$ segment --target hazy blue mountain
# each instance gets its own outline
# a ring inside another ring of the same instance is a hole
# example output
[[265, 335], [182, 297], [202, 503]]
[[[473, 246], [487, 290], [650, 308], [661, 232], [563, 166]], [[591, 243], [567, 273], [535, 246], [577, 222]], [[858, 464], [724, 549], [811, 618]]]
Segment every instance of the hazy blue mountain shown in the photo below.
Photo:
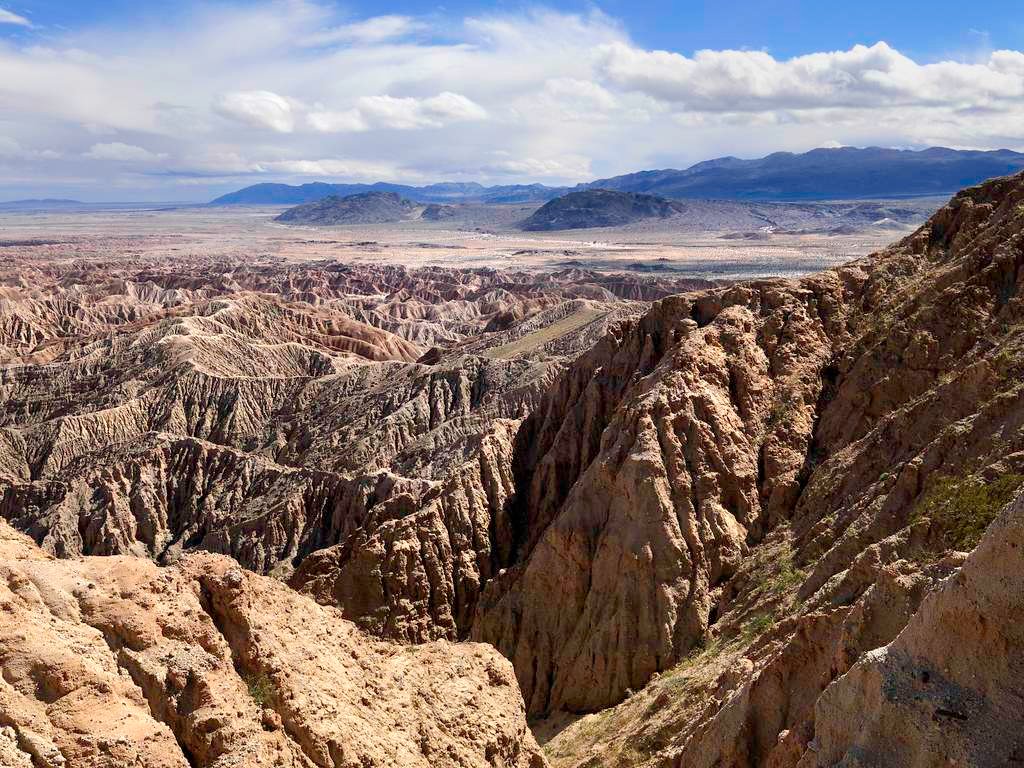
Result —
[[485, 187], [476, 183], [447, 182], [418, 187], [387, 183], [363, 184], [331, 184], [320, 182], [314, 182], [297, 186], [272, 183], [257, 184], [212, 200], [211, 205], [296, 205], [315, 201], [330, 197], [343, 197], [370, 192], [393, 192], [407, 199], [422, 203], [450, 203], [473, 202], [499, 203], [543, 202], [565, 192], [566, 188], [551, 188], [538, 184]]
[[984, 152], [934, 148], [918, 151], [871, 148], [814, 149], [804, 154], [776, 153], [753, 161], [727, 157], [699, 163], [685, 170], [651, 170], [596, 181], [579, 187], [654, 194], [670, 198], [765, 200], [827, 200], [946, 195], [989, 178], [1011, 174], [1024, 168], [1024, 154], [1003, 150]]
[[[933, 148], [919, 151], [853, 147], [832, 149], [817, 149], [801, 154], [780, 152], [749, 161], [729, 156], [702, 162], [685, 169], [648, 170], [591, 182], [572, 189], [602, 189], [657, 195], [671, 199], [798, 200], [832, 200], [913, 197], [949, 194], [992, 177], [1011, 174], [1024, 169], [1024, 154], [1008, 150], [974, 151]], [[418, 187], [387, 183], [365, 184], [330, 184], [318, 182], [294, 186], [283, 184], [258, 184], [218, 198], [210, 204], [295, 205], [334, 196], [342, 197], [372, 191], [393, 192], [419, 203], [451, 203], [466, 202], [505, 203], [546, 202], [573, 190], [549, 187], [540, 184], [485, 187], [475, 183], [441, 183]]]

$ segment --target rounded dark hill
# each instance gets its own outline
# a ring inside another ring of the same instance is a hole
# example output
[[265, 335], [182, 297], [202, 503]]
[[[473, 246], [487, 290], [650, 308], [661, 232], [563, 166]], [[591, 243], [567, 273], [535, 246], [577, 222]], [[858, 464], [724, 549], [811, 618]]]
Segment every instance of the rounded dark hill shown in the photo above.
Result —
[[428, 221], [443, 221], [453, 218], [458, 215], [458, 210], [455, 206], [440, 204], [429, 204], [424, 208], [421, 218]]
[[333, 196], [291, 208], [279, 215], [275, 220], [286, 223], [316, 225], [372, 224], [396, 222], [412, 218], [419, 205], [392, 192], [378, 192], [374, 191], [343, 197]]
[[621, 226], [646, 219], [659, 218], [668, 218], [680, 212], [680, 205], [658, 196], [600, 189], [595, 189], [570, 193], [545, 204], [522, 223], [521, 228], [526, 231], [548, 231]]

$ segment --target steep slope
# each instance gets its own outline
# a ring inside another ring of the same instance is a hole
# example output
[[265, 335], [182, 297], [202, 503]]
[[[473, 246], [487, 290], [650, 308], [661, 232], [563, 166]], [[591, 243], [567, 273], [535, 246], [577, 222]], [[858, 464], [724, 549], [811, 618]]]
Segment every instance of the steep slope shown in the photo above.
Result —
[[828, 687], [816, 704], [814, 749], [806, 752], [798, 765], [803, 768], [847, 763], [925, 765], [942, 756], [950, 762], [968, 765], [1009, 765], [1024, 757], [1020, 702], [1024, 699], [1024, 626], [1019, 618], [1024, 590], [1024, 499], [1023, 495], [994, 521], [982, 540], [956, 575], [945, 580], [922, 604], [900, 635], [889, 645], [865, 654], [849, 672]]
[[[840, 709], [862, 706], [856, 693], [820, 695], [835, 680], [878, 697], [878, 675], [897, 681], [899, 664], [869, 652], [892, 641], [920, 609], [917, 621], [937, 629], [941, 624], [925, 595], [957, 570], [999, 508], [1024, 484], [1024, 289], [1024, 177], [1017, 176], [963, 191], [917, 233], [873, 259], [799, 282], [752, 285], [657, 303], [643, 319], [579, 359], [524, 427], [517, 445], [515, 513], [521, 532], [513, 567], [486, 588], [472, 636], [492, 642], [513, 660], [531, 713], [594, 711], [643, 690], [608, 712], [584, 718], [557, 733], [547, 747], [556, 765], [747, 766], [828, 765], [885, 750], [887, 722], [897, 729], [960, 709], [875, 701], [863, 711], [863, 741]], [[906, 737], [907, 764], [931, 766], [947, 746], [969, 756], [986, 739], [985, 719], [969, 716], [958, 737]], [[1003, 711], [1016, 695], [1014, 669], [995, 663], [963, 694], [980, 711]], [[996, 640], [998, 660], [1019, 655], [1019, 638], [1011, 632]], [[964, 635], [964, 654], [982, 651], [992, 634]], [[815, 758], [817, 716], [833, 757]], [[1002, 525], [991, 532], [1005, 552], [1015, 534]], [[922, 630], [908, 630], [905, 641], [924, 649]], [[1003, 734], [1019, 732], [1021, 722], [1011, 721]]]
[[200, 554], [164, 570], [145, 560], [120, 557], [57, 562], [0, 520], [0, 667], [0, 759], [6, 765], [86, 767], [185, 766], [471, 766], [539, 768], [545, 764], [526, 726], [522, 705], [509, 664], [487, 646], [439, 643], [403, 648], [366, 638], [332, 609], [323, 608], [272, 580], [248, 574], [227, 558]]
[[[0, 371], [0, 515], [61, 556], [135, 554], [167, 563], [196, 548], [230, 555], [247, 568], [288, 578], [307, 558], [308, 592], [342, 607], [361, 627], [407, 641], [465, 637], [481, 590], [512, 546], [504, 510], [511, 477], [507, 462], [515, 429], [564, 362], [582, 352], [613, 323], [642, 313], [646, 301], [690, 286], [689, 280], [598, 275], [578, 269], [543, 275], [492, 270], [458, 270], [212, 261], [135, 262], [104, 257], [97, 264], [84, 259], [63, 263], [31, 258], [9, 265], [0, 305], [4, 365]], [[589, 318], [586, 324], [561, 322], [582, 312]]]
[[[932, 765], [941, 748], [972, 756], [985, 733], [972, 713], [1006, 713], [1010, 733], [1022, 732], [1011, 711], [1013, 667], [986, 666], [970, 710], [895, 705], [881, 696], [906, 684], [900, 653], [940, 658], [949, 651], [913, 627], [936, 627], [931, 592], [949, 579], [981, 580], [960, 569], [987, 525], [1024, 484], [1024, 175], [964, 190], [912, 236], [869, 259], [799, 280], [762, 280], [683, 293], [687, 283], [597, 278], [577, 270], [529, 277], [503, 271], [223, 264], [188, 270], [141, 263], [113, 280], [104, 266], [19, 264], [0, 305], [7, 365], [0, 369], [2, 513], [55, 553], [138, 552], [170, 564], [197, 547], [229, 553], [250, 568], [274, 572], [371, 633], [414, 643], [467, 637], [492, 644], [512, 661], [527, 707], [558, 766], [813, 766], [820, 744], [848, 764], [882, 746], [883, 731], [963, 714], [946, 740], [928, 734], [905, 739], [911, 764]], [[1018, 636], [964, 629], [963, 642], [1018, 653]], [[872, 698], [857, 718], [844, 716], [859, 691]], [[980, 552], [981, 570], [1003, 567]], [[966, 687], [961, 669], [948, 679]]]

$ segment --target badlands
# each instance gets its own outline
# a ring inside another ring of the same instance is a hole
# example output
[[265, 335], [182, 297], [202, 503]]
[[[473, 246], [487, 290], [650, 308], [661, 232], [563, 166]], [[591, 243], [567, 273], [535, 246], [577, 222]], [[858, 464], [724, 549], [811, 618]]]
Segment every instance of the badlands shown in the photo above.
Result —
[[1013, 765], [1024, 760], [1024, 337], [1024, 176], [995, 180], [959, 193], [918, 229], [881, 227], [821, 232], [736, 225], [733, 211], [709, 206], [698, 228], [650, 220], [610, 229], [523, 233], [516, 225], [539, 206], [467, 206], [437, 219], [316, 229], [274, 222], [281, 207], [0, 213], [0, 757], [2, 766], [520, 766], [524, 768]]

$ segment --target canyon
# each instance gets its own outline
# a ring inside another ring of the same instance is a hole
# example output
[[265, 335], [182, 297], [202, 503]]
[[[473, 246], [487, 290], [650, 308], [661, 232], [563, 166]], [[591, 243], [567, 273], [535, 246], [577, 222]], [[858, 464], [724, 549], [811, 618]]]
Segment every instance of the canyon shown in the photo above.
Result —
[[[626, 270], [616, 242], [588, 246], [526, 239], [491, 263], [431, 264], [349, 229], [316, 230], [360, 257], [341, 260], [327, 244], [289, 231], [254, 248], [124, 235], [120, 241], [13, 234], [0, 277], [0, 759], [5, 765], [554, 766], [737, 766], [1005, 765], [1024, 759], [1021, 599], [1024, 583], [1024, 174], [965, 189], [894, 245], [795, 276], [685, 270], [663, 254]], [[414, 238], [401, 248], [461, 256], [458, 248]], [[579, 258], [588, 247], [614, 263]]]

